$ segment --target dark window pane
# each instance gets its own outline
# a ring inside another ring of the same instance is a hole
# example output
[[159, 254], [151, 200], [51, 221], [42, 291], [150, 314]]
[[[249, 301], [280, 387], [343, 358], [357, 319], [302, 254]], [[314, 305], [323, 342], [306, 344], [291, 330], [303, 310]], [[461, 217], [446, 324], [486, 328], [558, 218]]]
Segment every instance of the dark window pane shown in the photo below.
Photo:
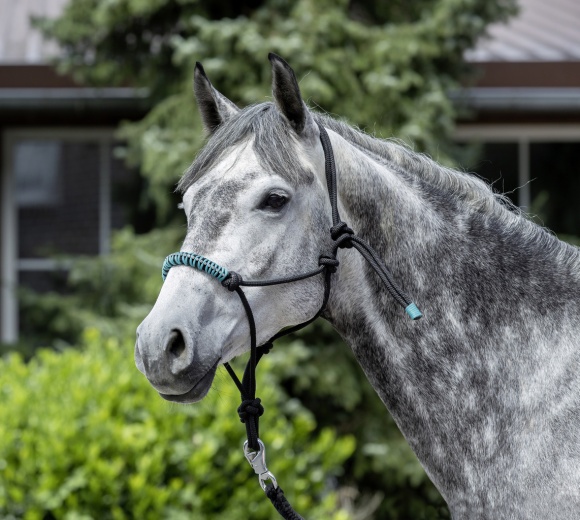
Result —
[[37, 270], [19, 271], [19, 284], [23, 287], [34, 290], [35, 292], [44, 293], [52, 291], [56, 291], [62, 293], [66, 291], [66, 282], [67, 272], [63, 270]]
[[531, 143], [530, 148], [530, 170], [532, 205], [532, 211], [543, 224], [558, 234], [580, 235], [580, 213], [578, 209], [578, 201], [580, 197], [580, 142], [553, 142], [551, 143]]
[[98, 143], [82, 142], [63, 142], [56, 140], [20, 140], [14, 147], [14, 166], [19, 226], [19, 258], [34, 258], [45, 257], [56, 254], [99, 254], [99, 147]]
[[459, 161], [465, 171], [475, 173], [492, 185], [496, 192], [504, 193], [511, 199], [514, 204], [518, 204], [518, 143], [508, 142], [488, 142], [484, 143], [475, 143], [464, 146]]
[[128, 168], [123, 159], [116, 157], [112, 153], [110, 159], [111, 183], [111, 228], [116, 229], [121, 228], [127, 224], [132, 222], [134, 213], [140, 202], [139, 198], [142, 192], [139, 188], [139, 182], [143, 182], [139, 176], [137, 170]]

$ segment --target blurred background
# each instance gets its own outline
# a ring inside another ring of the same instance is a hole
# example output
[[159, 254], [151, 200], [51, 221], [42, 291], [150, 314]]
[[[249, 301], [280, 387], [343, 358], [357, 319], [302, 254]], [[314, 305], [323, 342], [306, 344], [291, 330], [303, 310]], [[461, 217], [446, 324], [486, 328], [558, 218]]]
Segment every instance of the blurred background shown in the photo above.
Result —
[[[275, 518], [240, 450], [244, 430], [235, 413], [238, 397], [230, 381], [219, 371], [211, 394], [199, 405], [178, 408], [161, 400], [133, 365], [134, 330], [153, 304], [161, 286], [160, 267], [165, 255], [178, 249], [186, 228], [174, 186], [205, 139], [191, 90], [194, 61], [201, 61], [215, 86], [241, 107], [270, 97], [270, 50], [284, 56], [296, 71], [304, 98], [312, 108], [329, 112], [380, 137], [396, 137], [445, 164], [476, 173], [565, 240], [578, 243], [580, 187], [580, 4], [574, 0], [391, 0], [249, 0], [0, 0], [0, 465], [0, 517], [4, 519], [266, 519]], [[447, 509], [346, 347], [328, 325], [319, 323], [280, 344], [261, 366], [258, 384], [267, 408], [262, 422], [271, 466], [295, 507], [309, 519], [448, 519]]]

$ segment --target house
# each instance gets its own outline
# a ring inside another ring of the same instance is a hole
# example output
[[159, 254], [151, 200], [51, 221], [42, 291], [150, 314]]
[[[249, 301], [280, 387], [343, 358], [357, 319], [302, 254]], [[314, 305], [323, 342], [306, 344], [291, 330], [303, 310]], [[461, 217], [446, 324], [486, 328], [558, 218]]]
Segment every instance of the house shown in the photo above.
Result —
[[68, 0], [0, 0], [0, 281], [0, 343], [15, 342], [18, 337], [18, 314], [17, 287], [22, 286], [41, 291], [56, 288], [59, 265], [52, 255], [95, 255], [108, 253], [111, 230], [125, 223], [123, 197], [115, 196], [120, 189], [126, 188], [125, 198], [130, 198], [129, 187], [136, 174], [128, 170], [116, 156], [114, 130], [122, 120], [142, 118], [148, 107], [146, 91], [129, 88], [82, 88], [69, 78], [57, 75], [48, 60], [59, 51], [54, 44], [44, 41], [39, 32], [29, 24], [30, 15], [58, 16]]
[[[16, 342], [19, 332], [17, 287], [27, 287], [40, 291], [57, 288], [59, 265], [53, 255], [96, 255], [108, 253], [111, 231], [125, 222], [122, 199], [131, 197], [127, 187], [136, 176], [115, 155], [115, 127], [123, 120], [140, 119], [148, 109], [147, 91], [130, 88], [85, 88], [66, 77], [58, 76], [48, 62], [59, 50], [29, 24], [30, 15], [58, 16], [69, 0], [0, 0], [0, 343]], [[575, 0], [520, 0], [520, 14], [506, 24], [491, 26], [489, 36], [466, 56], [477, 70], [473, 83], [452, 97], [465, 110], [457, 126], [456, 141], [464, 144], [461, 162], [466, 169], [479, 173], [526, 210], [531, 210], [556, 233], [580, 235], [580, 214], [574, 206], [580, 198], [580, 3]], [[123, 197], [114, 197], [126, 185]]]
[[468, 110], [458, 123], [456, 137], [459, 142], [479, 143], [478, 159], [463, 164], [468, 171], [475, 171], [493, 183], [498, 190], [508, 194], [514, 203], [537, 216], [539, 222], [561, 235], [580, 235], [580, 214], [575, 207], [580, 197], [580, 3], [573, 0], [519, 0], [520, 13], [506, 24], [490, 26], [489, 36], [465, 57], [476, 67], [475, 84], [454, 95], [457, 102]]

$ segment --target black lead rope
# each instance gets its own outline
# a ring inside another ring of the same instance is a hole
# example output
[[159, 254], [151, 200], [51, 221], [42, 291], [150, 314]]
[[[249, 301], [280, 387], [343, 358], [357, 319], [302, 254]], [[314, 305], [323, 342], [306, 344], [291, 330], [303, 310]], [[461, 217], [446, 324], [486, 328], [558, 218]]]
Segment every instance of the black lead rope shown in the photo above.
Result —
[[[246, 281], [237, 273], [226, 269], [200, 255], [184, 252], [174, 253], [165, 259], [162, 272], [164, 280], [170, 268], [176, 265], [187, 265], [204, 271], [218, 279], [229, 290], [238, 294], [246, 314], [250, 331], [250, 358], [247, 363], [241, 382], [229, 363], [223, 364], [236, 385], [241, 395], [241, 403], [238, 409], [238, 415], [246, 428], [247, 440], [244, 444], [244, 454], [258, 476], [260, 484], [273, 505], [285, 520], [305, 520], [294, 511], [286, 499], [274, 476], [266, 467], [265, 447], [259, 437], [259, 418], [265, 412], [260, 399], [256, 397], [256, 367], [262, 357], [270, 351], [275, 340], [304, 328], [318, 318], [326, 307], [330, 293], [332, 273], [336, 272], [339, 263], [337, 256], [338, 250], [344, 248], [355, 248], [375, 271], [393, 297], [413, 320], [421, 318], [422, 314], [408, 296], [396, 283], [376, 251], [368, 244], [354, 235], [354, 231], [344, 222], [340, 220], [337, 201], [337, 178], [334, 157], [329, 137], [323, 126], [318, 124], [321, 142], [325, 157], [325, 172], [332, 213], [332, 225], [330, 232], [333, 243], [330, 253], [320, 256], [318, 269], [298, 275], [263, 281]], [[323, 300], [317, 313], [310, 319], [300, 324], [281, 330], [263, 345], [258, 346], [255, 321], [251, 307], [241, 287], [260, 287], [284, 284], [303, 280], [324, 273], [324, 291]]]

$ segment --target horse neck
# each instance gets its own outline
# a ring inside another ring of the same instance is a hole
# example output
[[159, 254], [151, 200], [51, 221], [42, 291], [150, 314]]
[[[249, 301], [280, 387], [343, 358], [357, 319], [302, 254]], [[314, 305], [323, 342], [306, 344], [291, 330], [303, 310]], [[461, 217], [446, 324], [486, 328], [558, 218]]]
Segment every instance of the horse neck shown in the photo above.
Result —
[[475, 481], [471, 472], [481, 470], [498, 452], [509, 462], [508, 447], [513, 450], [511, 464], [525, 458], [525, 445], [537, 447], [537, 440], [526, 440], [517, 450], [506, 441], [506, 435], [521, 435], [525, 417], [549, 409], [549, 400], [563, 393], [558, 378], [566, 377], [572, 393], [580, 391], [577, 372], [579, 348], [574, 332], [579, 325], [578, 305], [574, 303], [580, 288], [578, 252], [512, 212], [456, 197], [406, 172], [397, 171], [331, 133], [337, 162], [341, 218], [378, 251], [395, 278], [420, 306], [425, 318], [416, 322], [409, 320], [384, 288], [376, 275], [354, 249], [339, 251], [341, 264], [329, 303], [328, 318], [351, 346], [365, 373], [431, 477], [451, 505], [461, 493], [489, 490], [493, 483]]

